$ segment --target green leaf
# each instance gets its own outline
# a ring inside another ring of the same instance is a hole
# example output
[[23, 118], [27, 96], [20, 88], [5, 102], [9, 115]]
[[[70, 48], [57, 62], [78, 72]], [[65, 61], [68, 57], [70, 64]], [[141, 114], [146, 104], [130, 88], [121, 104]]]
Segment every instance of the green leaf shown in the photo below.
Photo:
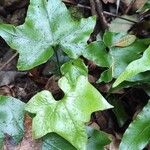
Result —
[[[67, 140], [75, 147], [78, 149], [83, 150], [86, 148], [87, 138], [86, 129], [85, 131], [84, 123], [89, 122], [91, 113], [96, 111], [101, 110], [107, 109], [112, 107], [104, 98], [88, 81], [87, 76], [83, 76], [83, 71], [86, 75], [86, 69], [80, 60], [73, 60], [77, 63], [67, 63], [61, 68], [66, 76], [62, 77], [58, 82], [59, 86], [65, 94], [63, 98], [59, 101], [55, 101], [52, 95], [49, 91], [43, 91], [37, 94], [30, 100], [26, 106], [26, 110], [31, 113], [36, 114], [33, 120], [32, 130], [34, 138], [39, 138], [47, 134], [47, 133], [54, 132], [61, 136]], [[74, 78], [75, 84], [69, 81], [68, 75], [66, 71], [70, 72], [70, 76], [74, 75], [73, 74], [74, 68], [78, 68], [79, 72], [75, 72], [75, 76], [78, 75], [78, 78]], [[81, 75], [79, 77], [78, 73], [81, 71]]]
[[51, 134], [47, 134], [43, 139], [42, 150], [76, 150], [76, 148], [72, 146], [69, 142], [57, 134], [53, 133], [49, 133]]
[[130, 45], [135, 42], [136, 38], [136, 36], [123, 33], [117, 33], [109, 32], [105, 32], [103, 39], [104, 43], [109, 47], [111, 46], [112, 47], [116, 46], [117, 47], [125, 47]]
[[[110, 139], [109, 141], [108, 135], [101, 131], [99, 131], [90, 127], [87, 127], [88, 141], [86, 146], [86, 150], [103, 150], [105, 145], [109, 144], [110, 143]], [[43, 138], [42, 150], [59, 150], [57, 149], [62, 150], [75, 150], [77, 149], [70, 144], [70, 143], [60, 136], [54, 133], [51, 133], [47, 135]]]
[[106, 52], [106, 47], [104, 43], [101, 41], [98, 41], [94, 42], [88, 45], [86, 49], [83, 54], [83, 56], [90, 60], [94, 62], [99, 66], [104, 67], [109, 67], [109, 65], [110, 65], [112, 61], [111, 57], [107, 51]]
[[144, 44], [149, 46], [150, 44], [150, 38], [143, 38], [145, 39], [140, 39]]
[[147, 105], [143, 108], [142, 112], [140, 112], [136, 118], [129, 126], [125, 133], [124, 133], [122, 141], [120, 145], [120, 150], [141, 150], [148, 144], [150, 137], [150, 116], [149, 118], [150, 114], [150, 100]]
[[137, 59], [141, 57], [141, 53], [147, 48], [147, 44], [144, 43], [143, 40], [137, 39], [130, 45], [129, 45], [125, 47], [115, 47], [114, 44], [122, 38], [125, 34], [123, 33], [118, 33], [106, 32], [104, 35], [103, 40], [107, 47], [108, 45], [109, 49], [109, 54], [112, 60], [110, 64], [109, 68], [112, 68], [112, 73], [111, 75], [111, 71], [107, 71], [105, 74], [110, 77], [117, 78], [125, 69], [128, 65], [128, 64]]
[[8, 134], [13, 140], [16, 144], [20, 141], [23, 136], [24, 132], [23, 122], [24, 118], [24, 103], [20, 101], [19, 100], [12, 97], [4, 96], [0, 96], [0, 149], [1, 149], [3, 145], [3, 141], [5, 134]]
[[72, 17], [77, 20], [79, 20], [84, 17], [84, 10], [79, 7], [74, 7], [74, 4], [73, 6], [69, 6], [69, 8], [68, 8]]
[[86, 76], [88, 76], [88, 70], [87, 68], [81, 59], [76, 59], [78, 60], [72, 60], [67, 62], [63, 65], [62, 65], [61, 69], [61, 73], [65, 76], [66, 76], [66, 77], [70, 83], [70, 85], [73, 84], [71, 85], [75, 85], [78, 77], [81, 75]]
[[84, 126], [84, 123], [89, 121], [91, 113], [100, 110], [111, 108], [111, 105], [109, 105], [99, 92], [89, 83], [86, 77], [82, 76], [80, 76], [76, 82], [76, 87], [75, 85], [72, 89], [66, 77], [61, 78], [59, 81], [59, 85], [61, 89], [65, 92], [65, 95], [63, 99], [57, 102], [54, 99], [49, 91], [43, 91], [34, 96], [28, 103], [26, 107], [26, 109], [28, 112], [36, 114], [36, 116], [33, 120], [33, 127], [32, 129], [34, 138], [39, 138], [45, 135], [50, 132], [54, 132], [58, 134], [67, 140], [74, 146], [78, 149], [85, 149], [86, 144], [87, 140], [87, 137]]
[[128, 116], [126, 112], [124, 107], [123, 106], [122, 101], [117, 98], [117, 96], [113, 95], [112, 95], [108, 97], [109, 101], [114, 107], [112, 110], [113, 111], [115, 115], [119, 126], [122, 127], [123, 127], [123, 126], [127, 120], [128, 118]]
[[114, 43], [116, 43], [116, 41], [120, 40], [121, 37], [125, 35], [124, 33], [120, 33], [110, 32], [106, 31], [104, 34], [103, 39], [103, 41], [107, 47], [113, 47]]
[[110, 69], [104, 71], [101, 75], [97, 82], [98, 83], [105, 81], [103, 82], [107, 83], [110, 82], [112, 79], [112, 67], [108, 68]]
[[45, 66], [45, 69], [43, 71], [43, 75], [48, 76], [53, 74], [59, 76], [61, 75], [60, 69], [61, 65], [62, 65], [66, 62], [70, 60], [70, 59], [59, 47], [53, 56], [52, 56], [50, 60], [49, 59]]
[[[106, 46], [109, 47], [109, 51], [107, 55], [109, 56], [109, 66], [107, 70], [106, 70], [101, 74], [100, 79], [96, 82], [102, 82], [104, 81], [105, 83], [109, 82], [114, 78], [118, 78], [118, 77], [132, 61], [133, 61], [140, 58], [142, 54], [147, 48], [149, 44], [149, 39], [136, 39], [132, 44], [127, 42], [125, 47], [116, 47], [115, 44], [119, 42], [122, 38], [127, 36], [126, 35], [125, 33], [118, 33], [110, 32], [106, 32], [104, 35], [103, 40]], [[143, 73], [137, 74], [137, 75], [127, 80], [131, 82], [144, 83], [146, 83], [150, 81], [150, 77], [149, 79], [150, 72]]]
[[143, 56], [141, 58], [130, 63], [125, 70], [117, 79], [113, 85], [113, 87], [115, 87], [124, 81], [138, 74], [139, 73], [144, 72], [150, 70], [150, 45], [145, 51], [143, 54]]
[[65, 5], [59, 0], [30, 0], [30, 4], [28, 10], [26, 19], [24, 24], [16, 27], [12, 25], [6, 24], [0, 24], [0, 35], [7, 43], [10, 47], [18, 51], [19, 55], [18, 65], [18, 69], [23, 70], [27, 70], [46, 62], [53, 54], [57, 49], [58, 46], [62, 48], [64, 52], [68, 54], [68, 56], [72, 58], [76, 58], [83, 54], [87, 46], [87, 42], [88, 38], [94, 27], [95, 23], [95, 17], [91, 17], [86, 19], [81, 19], [81, 21], [76, 21], [72, 19]]
[[110, 143], [110, 141], [108, 137], [108, 135], [101, 131], [96, 130], [90, 127], [87, 128], [88, 135], [88, 139], [87, 150], [104, 150], [104, 146]]

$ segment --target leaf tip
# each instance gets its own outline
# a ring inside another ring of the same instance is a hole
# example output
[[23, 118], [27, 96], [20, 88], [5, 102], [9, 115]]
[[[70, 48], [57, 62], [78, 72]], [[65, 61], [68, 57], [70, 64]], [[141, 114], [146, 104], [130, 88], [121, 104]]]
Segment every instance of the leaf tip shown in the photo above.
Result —
[[119, 82], [116, 80], [112, 86], [112, 88], [116, 88], [121, 82]]

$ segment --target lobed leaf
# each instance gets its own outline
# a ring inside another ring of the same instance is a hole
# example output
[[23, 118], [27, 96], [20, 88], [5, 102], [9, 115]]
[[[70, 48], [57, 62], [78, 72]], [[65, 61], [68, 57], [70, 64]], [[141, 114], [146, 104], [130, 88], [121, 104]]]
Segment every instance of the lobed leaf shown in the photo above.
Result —
[[[49, 133], [54, 132], [61, 136], [68, 141], [75, 147], [80, 150], [85, 150], [87, 142], [87, 136], [84, 123], [89, 122], [91, 113], [96, 111], [101, 110], [107, 109], [112, 107], [104, 98], [88, 81], [86, 71], [87, 71], [85, 67], [80, 60], [74, 60], [73, 62], [67, 63], [62, 67], [65, 76], [59, 80], [59, 86], [63, 91], [65, 95], [61, 100], [57, 101], [56, 102], [52, 95], [49, 91], [43, 91], [37, 94], [30, 100], [26, 106], [26, 110], [31, 113], [36, 114], [36, 115], [33, 119], [33, 123], [32, 127], [33, 137], [35, 138], [39, 138]], [[73, 73], [75, 68], [80, 69], [75, 74], [76, 78], [73, 78], [74, 84], [67, 79], [72, 79]], [[79, 74], [81, 70], [85, 73], [84, 76], [81, 72], [81, 75]], [[68, 75], [67, 70], [69, 73]]]
[[27, 70], [44, 63], [53, 55], [54, 51], [57, 51], [58, 46], [62, 48], [64, 52], [68, 54], [68, 56], [72, 58], [76, 58], [83, 54], [87, 46], [87, 42], [88, 38], [94, 27], [95, 23], [95, 17], [91, 17], [86, 19], [81, 19], [81, 21], [76, 21], [72, 19], [65, 5], [61, 0], [30, 0], [30, 4], [28, 10], [26, 19], [24, 24], [16, 27], [12, 25], [6, 24], [0, 24], [0, 35], [7, 43], [10, 47], [18, 51], [19, 55], [18, 65], [18, 69], [23, 70]]

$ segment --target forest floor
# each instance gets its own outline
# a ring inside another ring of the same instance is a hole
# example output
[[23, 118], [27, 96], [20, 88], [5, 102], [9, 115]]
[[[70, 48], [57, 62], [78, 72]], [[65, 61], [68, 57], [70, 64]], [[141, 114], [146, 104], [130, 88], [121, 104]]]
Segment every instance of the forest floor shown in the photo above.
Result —
[[[45, 89], [51, 91], [54, 97], [58, 99], [62, 97], [62, 92], [59, 88], [57, 82], [60, 77], [57, 68], [58, 63], [54, 60], [49, 60], [48, 62], [28, 71], [18, 71], [17, 68], [18, 53], [10, 48], [2, 38], [0, 38], [0, 95], [4, 95], [16, 97], [26, 103], [32, 97], [37, 93]], [[103, 34], [108, 27], [112, 20], [116, 18], [120, 18], [120, 16], [124, 14], [129, 15], [138, 15], [143, 20], [150, 17], [150, 12], [145, 14], [141, 13], [136, 14], [136, 10], [140, 9], [144, 5], [145, 1], [143, 0], [137, 1], [135, 5], [135, 0], [127, 0], [123, 1], [113, 0], [96, 0], [98, 1], [90, 0], [64, 0], [64, 2], [74, 17], [79, 18], [84, 17], [88, 17], [92, 15], [97, 15], [97, 21], [93, 34], [89, 38], [89, 42], [94, 41], [96, 38], [97, 34], [103, 35]], [[138, 87], [130, 87], [132, 88], [127, 88], [114, 92], [114, 94], [118, 99], [119, 102], [122, 101], [122, 105], [124, 108], [127, 116], [124, 125], [120, 127], [118, 123], [117, 118], [112, 110], [108, 110], [97, 112], [93, 115], [93, 119], [95, 123], [101, 130], [111, 134], [114, 139], [109, 149], [113, 150], [117, 149], [120, 142], [120, 138], [132, 120], [136, 115], [143, 107], [148, 101], [149, 97], [143, 89]], [[0, 22], [12, 24], [16, 26], [20, 25], [24, 23], [27, 11], [29, 4], [29, 0], [0, 0]], [[9, 139], [6, 135], [5, 142], [4, 150], [36, 150], [40, 149], [41, 141], [36, 141], [32, 139], [31, 134], [31, 120], [29, 116], [26, 116], [25, 123], [25, 135], [22, 141], [18, 146], [14, 146], [10, 143]], [[89, 71], [89, 81], [106, 97], [110, 84], [104, 83], [96, 83], [103, 69], [97, 66], [93, 62], [83, 59], [88, 67]], [[149, 37], [149, 30], [143, 26], [143, 22], [138, 21], [137, 23], [132, 22], [129, 30], [133, 32], [136, 36], [142, 38]]]

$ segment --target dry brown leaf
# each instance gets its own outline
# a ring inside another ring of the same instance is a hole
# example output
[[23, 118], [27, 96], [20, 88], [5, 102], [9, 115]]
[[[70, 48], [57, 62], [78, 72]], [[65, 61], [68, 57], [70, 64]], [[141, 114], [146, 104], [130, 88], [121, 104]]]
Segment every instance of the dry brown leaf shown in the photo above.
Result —
[[[144, 5], [148, 0], [136, 0], [132, 6], [131, 8], [134, 12], [135, 11], [143, 7]], [[132, 3], [132, 0], [121, 0], [128, 6], [130, 6], [130, 3]]]
[[60, 91], [60, 87], [59, 89], [58, 83], [57, 83], [59, 78], [54, 75], [53, 77], [52, 75], [51, 79], [50, 77], [45, 87], [45, 89], [50, 91], [51, 92], [53, 93], [51, 94], [55, 94], [54, 95], [59, 93]]
[[119, 136], [120, 135], [115, 135], [117, 136], [111, 136], [112, 141], [109, 145], [105, 146], [105, 150], [119, 150], [119, 147], [121, 140]]
[[32, 121], [31, 116], [30, 118], [27, 114], [25, 117], [24, 127], [25, 125], [25, 134], [22, 141], [21, 142], [16, 148], [15, 150], [40, 150], [41, 148], [41, 141], [32, 139]]
[[136, 0], [136, 2], [134, 4], [132, 9], [135, 10], [137, 10], [143, 7], [144, 5], [148, 0]]
[[13, 85], [11, 86], [12, 85], [8, 86], [7, 85], [5, 86], [1, 86], [0, 89], [0, 95], [9, 96], [15, 97], [15, 94], [13, 90]]

